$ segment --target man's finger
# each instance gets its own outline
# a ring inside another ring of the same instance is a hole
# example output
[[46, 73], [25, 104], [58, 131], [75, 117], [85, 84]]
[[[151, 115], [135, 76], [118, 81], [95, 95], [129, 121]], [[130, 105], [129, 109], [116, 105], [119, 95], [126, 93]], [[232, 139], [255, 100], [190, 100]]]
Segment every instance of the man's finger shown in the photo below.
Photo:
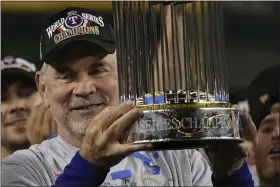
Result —
[[32, 134], [33, 134], [33, 130], [35, 122], [36, 113], [35, 110], [36, 112], [38, 108], [37, 106], [33, 108], [32, 108], [29, 116], [27, 120], [27, 135], [29, 140], [31, 140]]
[[51, 129], [52, 129], [51, 133], [52, 131], [51, 135], [55, 134], [56, 132], [57, 134], [57, 125], [54, 119], [52, 117], [51, 122]]
[[36, 140], [38, 137], [38, 128], [36, 124], [38, 123], [36, 123], [38, 116], [38, 111], [40, 110], [41, 104], [40, 104], [38, 105], [37, 105], [31, 109], [31, 112], [29, 118], [28, 116], [27, 125], [27, 135], [30, 142], [32, 144], [36, 143], [38, 141], [33, 141]]
[[[105, 109], [95, 116], [91, 124], [93, 125], [93, 126], [98, 125], [97, 129], [102, 129], [104, 130], [106, 129], [115, 121], [130, 110], [134, 107], [134, 103], [132, 101], [128, 101], [123, 103], [118, 106], [110, 106], [105, 108]], [[93, 128], [90, 126], [88, 131], [91, 131], [96, 129], [97, 128]]]
[[246, 153], [246, 157], [253, 151], [253, 147], [254, 147], [253, 143], [249, 141], [244, 141], [244, 142], [240, 144], [240, 149], [242, 149], [244, 153], [245, 155]]
[[42, 125], [43, 121], [45, 112], [44, 113], [45, 109], [45, 106], [41, 104], [40, 104], [38, 108], [38, 111], [35, 113], [37, 114], [35, 119], [34, 122], [34, 129], [32, 130], [33, 132], [33, 136], [31, 137], [32, 143], [33, 144], [41, 143], [42, 139], [42, 128], [41, 128], [43, 124]]
[[130, 136], [133, 130], [136, 125], [139, 125], [137, 121], [129, 127], [125, 129], [123, 133], [119, 139], [118, 139], [121, 144], [124, 144], [128, 142], [132, 142], [131, 138]]
[[28, 127], [26, 128], [32, 129], [34, 126], [36, 117], [39, 107], [39, 105], [36, 106], [32, 108], [31, 107], [31, 111], [27, 121]]
[[131, 127], [139, 117], [143, 115], [143, 112], [136, 108], [134, 108], [122, 116], [117, 120], [109, 127], [107, 132], [108, 136], [119, 137], [121, 136], [119, 135], [123, 135], [126, 129]]
[[51, 134], [51, 123], [52, 121], [50, 113], [48, 110], [45, 110], [45, 112], [43, 120], [42, 129], [42, 133], [43, 137], [41, 138], [45, 139], [48, 138]]
[[232, 105], [231, 107], [236, 109], [239, 110], [240, 110], [240, 107], [239, 106], [235, 104], [236, 105]]
[[257, 132], [256, 127], [250, 116], [247, 112], [242, 112], [240, 118], [241, 116], [242, 135], [245, 140], [252, 141], [254, 143], [256, 143], [257, 139]]
[[100, 134], [103, 138], [97, 141], [106, 141], [112, 137], [103, 137], [103, 133], [106, 132], [106, 129], [113, 124], [114, 121], [123, 115], [134, 107], [134, 103], [131, 101], [127, 101], [116, 107], [115, 106], [111, 106], [107, 107], [94, 117], [91, 123], [86, 132], [83, 143], [84, 142], [92, 142], [93, 138], [96, 138], [96, 136], [100, 136]]
[[44, 105], [40, 105], [36, 113], [36, 115], [37, 113], [36, 118], [34, 122], [35, 123], [34, 126], [38, 132], [39, 130], [40, 132], [41, 127], [40, 129], [41, 125], [36, 125], [38, 124], [42, 124], [44, 117], [45, 111], [45, 107]]

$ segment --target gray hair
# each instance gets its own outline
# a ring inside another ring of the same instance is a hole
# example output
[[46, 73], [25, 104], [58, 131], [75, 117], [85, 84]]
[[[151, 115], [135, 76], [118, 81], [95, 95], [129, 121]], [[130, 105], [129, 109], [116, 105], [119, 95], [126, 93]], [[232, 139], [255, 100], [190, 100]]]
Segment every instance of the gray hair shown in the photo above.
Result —
[[49, 65], [44, 62], [41, 68], [40, 72], [43, 74], [46, 72], [48, 66]]

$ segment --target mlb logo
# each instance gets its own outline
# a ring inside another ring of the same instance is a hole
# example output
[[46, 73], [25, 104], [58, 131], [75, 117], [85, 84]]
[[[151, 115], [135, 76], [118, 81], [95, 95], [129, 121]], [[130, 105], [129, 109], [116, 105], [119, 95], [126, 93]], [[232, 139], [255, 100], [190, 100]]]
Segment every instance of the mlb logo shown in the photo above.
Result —
[[72, 29], [78, 27], [89, 27], [91, 25], [92, 21], [87, 19], [86, 19], [80, 15], [75, 12], [69, 12], [69, 14], [67, 18], [65, 19], [64, 24], [63, 24], [59, 27], [57, 28], [60, 33], [64, 32], [68, 29]]
[[76, 14], [70, 14], [65, 20], [65, 26], [69, 28], [75, 28], [81, 26], [83, 22], [83, 19], [80, 15]]

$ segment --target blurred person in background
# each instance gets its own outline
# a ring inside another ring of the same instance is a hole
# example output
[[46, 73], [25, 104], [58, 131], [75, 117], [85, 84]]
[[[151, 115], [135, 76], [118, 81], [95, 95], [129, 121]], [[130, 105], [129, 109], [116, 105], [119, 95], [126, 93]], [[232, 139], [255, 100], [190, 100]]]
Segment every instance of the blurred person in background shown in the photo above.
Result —
[[2, 80], [1, 85], [1, 135], [1, 157], [2, 159], [8, 156], [18, 150], [27, 148], [32, 143], [38, 143], [51, 134], [50, 130], [47, 129], [50, 126], [51, 116], [46, 115], [45, 118], [41, 115], [48, 114], [43, 107], [41, 99], [36, 89], [35, 76], [36, 69], [35, 65], [21, 58], [16, 58], [9, 56], [1, 60], [1, 76]]
[[1, 129], [1, 153], [2, 159], [17, 150], [27, 148], [30, 144], [27, 137], [27, 120], [30, 114], [31, 109], [33, 105], [40, 102], [40, 98], [39, 98], [37, 93], [36, 84], [34, 80], [34, 73], [36, 69], [35, 65], [23, 59], [19, 58], [15, 58], [10, 56], [4, 58], [1, 62], [1, 76], [2, 80], [1, 85], [1, 118], [2, 122]]
[[248, 92], [248, 98], [251, 116], [258, 129], [258, 140], [255, 146], [254, 151], [254, 161], [256, 166], [256, 170], [259, 178], [259, 186], [271, 186], [275, 187], [280, 185], [280, 126], [279, 120], [280, 118], [280, 78], [279, 74], [280, 70], [280, 64], [271, 68], [265, 70], [259, 73], [250, 85]]

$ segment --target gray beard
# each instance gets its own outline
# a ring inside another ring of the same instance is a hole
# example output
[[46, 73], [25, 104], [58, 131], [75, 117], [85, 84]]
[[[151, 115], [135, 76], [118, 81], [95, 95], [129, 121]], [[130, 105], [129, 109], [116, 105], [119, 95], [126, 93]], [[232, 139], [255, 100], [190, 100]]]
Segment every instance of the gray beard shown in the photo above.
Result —
[[65, 123], [62, 125], [73, 137], [82, 142], [84, 138], [89, 125], [90, 125], [91, 120], [89, 119], [86, 120], [81, 123], [73, 122], [74, 121], [69, 121], [66, 123]]

